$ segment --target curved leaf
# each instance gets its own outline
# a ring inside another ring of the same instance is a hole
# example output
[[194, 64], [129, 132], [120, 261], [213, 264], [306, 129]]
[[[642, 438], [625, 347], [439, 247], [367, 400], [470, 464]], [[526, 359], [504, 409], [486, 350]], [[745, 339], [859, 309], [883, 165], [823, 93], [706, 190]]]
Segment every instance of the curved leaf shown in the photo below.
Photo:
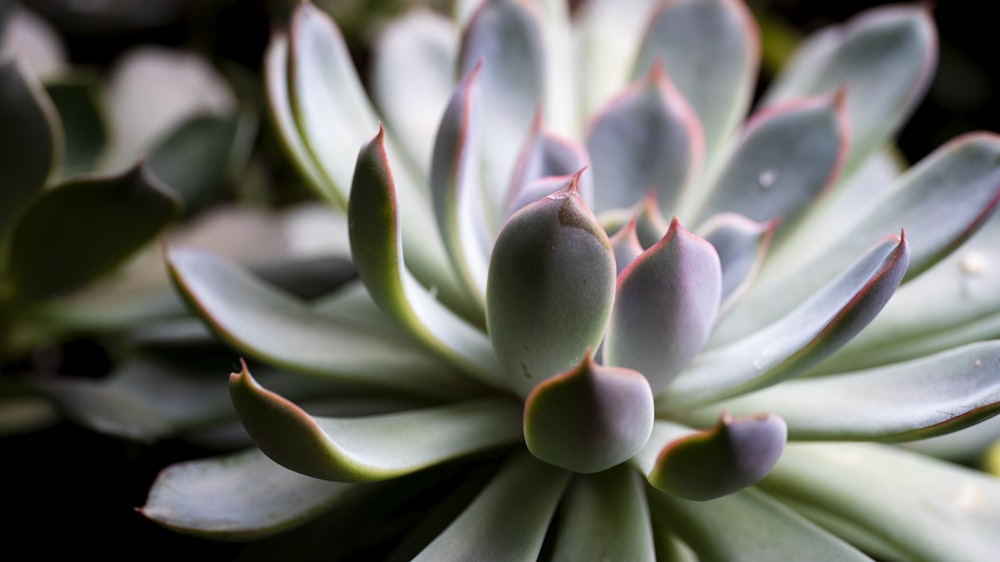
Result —
[[109, 132], [100, 83], [95, 75], [81, 74], [61, 77], [57, 80], [48, 81], [45, 85], [45, 90], [57, 109], [62, 126], [65, 144], [60, 165], [60, 175], [64, 177], [94, 169], [106, 148], [109, 138]]
[[452, 459], [517, 441], [521, 437], [518, 406], [514, 401], [499, 399], [483, 399], [403, 412], [356, 418], [313, 417], [286, 399], [260, 386], [252, 377], [244, 364], [243, 371], [230, 375], [230, 393], [235, 407], [245, 428], [264, 453], [284, 466], [307, 475], [328, 480], [362, 482], [388, 479], [410, 473]]
[[533, 560], [538, 558], [554, 512], [570, 478], [570, 473], [539, 461], [524, 452], [511, 457], [501, 468], [499, 473], [451, 525], [414, 558], [415, 562], [440, 562], [474, 560]]
[[632, 370], [596, 365], [588, 353], [578, 366], [538, 384], [527, 397], [524, 404], [523, 431], [526, 447], [539, 459], [574, 472], [588, 474], [601, 471], [626, 461], [645, 445], [653, 425], [653, 396], [648, 383], [641, 373]]
[[109, 272], [151, 241], [179, 212], [179, 202], [151, 176], [147, 167], [140, 165], [120, 175], [83, 177], [45, 191], [25, 211], [11, 235], [9, 253], [9, 280], [13, 293], [25, 299], [37, 299], [65, 292], [85, 284]]
[[830, 440], [853, 441], [863, 440], [904, 441], [935, 436], [973, 425], [1000, 412], [1000, 342], [981, 342], [920, 359], [859, 372], [790, 381], [707, 408], [699, 417], [705, 419], [720, 408], [735, 415], [767, 410], [780, 415], [789, 426], [789, 438], [795, 440]]
[[230, 262], [206, 252], [190, 249], [170, 249], [166, 257], [170, 273], [178, 289], [204, 320], [223, 339], [248, 354], [276, 365], [359, 383], [398, 388], [423, 396], [461, 395], [468, 386], [444, 364], [411, 341], [315, 312], [293, 298], [268, 286]]
[[634, 216], [627, 224], [617, 230], [609, 239], [614, 253], [617, 273], [619, 275], [628, 265], [642, 254], [644, 250], [639, 241], [637, 229], [637, 217]]
[[718, 254], [722, 273], [721, 305], [719, 315], [723, 315], [750, 287], [764, 259], [775, 229], [778, 225], [777, 221], [769, 221], [765, 223], [757, 223], [741, 215], [730, 213], [720, 213], [709, 218], [699, 229], [699, 234], [713, 246]]
[[618, 276], [615, 300], [604, 341], [603, 358], [608, 365], [622, 366], [639, 371], [648, 379], [654, 395], [661, 393], [701, 349], [707, 340], [719, 309], [722, 277], [718, 255], [708, 242], [686, 231], [675, 217], [663, 238], [637, 258]]
[[892, 236], [877, 244], [834, 280], [782, 319], [734, 343], [705, 352], [659, 397], [658, 407], [665, 411], [676, 408], [686, 408], [767, 386], [801, 373], [840, 347], [866, 326], [884, 306], [900, 283], [907, 265], [908, 247], [905, 238]]
[[144, 516], [165, 527], [185, 533], [226, 540], [252, 540], [281, 532], [315, 517], [360, 489], [359, 485], [319, 480], [293, 472], [273, 462], [256, 449], [215, 458], [177, 463], [163, 470], [151, 487], [145, 505], [136, 510]]
[[576, 188], [579, 174], [568, 179], [564, 188], [521, 209], [508, 220], [498, 237], [491, 256], [487, 287], [487, 323], [489, 336], [510, 386], [523, 396], [545, 379], [563, 372], [580, 361], [588, 348], [596, 349], [602, 339], [614, 298], [615, 264], [608, 237], [599, 223], [582, 202]]

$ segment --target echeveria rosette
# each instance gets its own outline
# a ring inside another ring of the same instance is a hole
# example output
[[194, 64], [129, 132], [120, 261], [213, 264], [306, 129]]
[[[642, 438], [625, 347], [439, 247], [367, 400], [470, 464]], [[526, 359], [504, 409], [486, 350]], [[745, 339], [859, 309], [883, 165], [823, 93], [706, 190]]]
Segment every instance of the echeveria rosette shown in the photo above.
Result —
[[[571, 17], [562, 1], [489, 0], [459, 4], [454, 20], [418, 9], [387, 27], [375, 49], [371, 105], [333, 21], [307, 2], [296, 10], [289, 32], [276, 34], [266, 58], [271, 109], [293, 161], [322, 196], [347, 210], [352, 256], [361, 280], [313, 305], [299, 302], [212, 254], [173, 247], [166, 258], [179, 288], [210, 326], [253, 359], [325, 378], [358, 406], [297, 403], [259, 384], [246, 366], [230, 377], [232, 402], [260, 450], [171, 466], [154, 485], [143, 514], [171, 528], [217, 538], [258, 538], [295, 526], [325, 510], [352, 510], [351, 497], [383, 484], [390, 505], [412, 497], [388, 484], [469, 465], [469, 478], [431, 507], [424, 522], [404, 526], [397, 556], [420, 559], [686, 559], [784, 559], [807, 551], [822, 559], [991, 559], [999, 545], [1000, 483], [989, 476], [894, 445], [956, 431], [995, 415], [1000, 407], [1000, 341], [980, 321], [1000, 311], [996, 291], [951, 289], [964, 251], [983, 256], [1000, 220], [991, 218], [1000, 194], [1000, 139], [989, 133], [963, 135], [902, 173], [890, 155], [890, 141], [924, 91], [936, 59], [935, 30], [926, 6], [899, 6], [876, 9], [806, 41], [752, 112], [749, 108], [757, 72], [758, 32], [745, 6], [735, 0], [585, 1]], [[349, 514], [328, 530], [332, 537], [363, 532]], [[927, 297], [940, 288], [958, 302], [950, 307]], [[977, 273], [987, 278], [993, 271], [979, 259]], [[486, 462], [490, 478], [472, 477]], [[867, 354], [889, 340], [889, 352]]]

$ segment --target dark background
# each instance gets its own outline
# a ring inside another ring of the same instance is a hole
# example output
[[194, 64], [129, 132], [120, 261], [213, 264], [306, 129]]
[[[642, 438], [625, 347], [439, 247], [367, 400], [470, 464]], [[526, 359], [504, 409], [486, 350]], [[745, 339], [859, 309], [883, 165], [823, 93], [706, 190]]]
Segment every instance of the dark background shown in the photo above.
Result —
[[[178, 440], [149, 445], [129, 442], [93, 433], [66, 421], [30, 434], [0, 438], [1, 509], [0, 558], [11, 562], [61, 559], [68, 552], [104, 560], [130, 559], [163, 560], [191, 554], [229, 560], [240, 554], [240, 545], [220, 543], [179, 535], [156, 526], [132, 510], [145, 502], [145, 494], [159, 470], [176, 461], [204, 456], [208, 452]], [[103, 66], [131, 44], [151, 42], [194, 49], [212, 58], [217, 64], [256, 80], [271, 25], [281, 25], [292, 1], [234, 0], [151, 2], [126, 0], [102, 17], [81, 15], [65, 7], [75, 3], [61, 0], [33, 0], [25, 3], [61, 30], [74, 63]], [[912, 163], [955, 135], [974, 130], [1000, 131], [1000, 105], [992, 100], [1000, 74], [995, 46], [996, 21], [981, 12], [983, 4], [950, 0], [932, 7], [940, 34], [939, 67], [925, 99], [899, 136], [899, 147]], [[803, 33], [844, 20], [865, 8], [886, 2], [791, 0], [751, 0], [751, 8], [765, 12]], [[92, 341], [71, 342], [64, 349], [63, 373], [99, 377], [110, 365]], [[364, 26], [348, 36], [359, 60], [364, 60]], [[152, 5], [164, 5], [159, 12]]]

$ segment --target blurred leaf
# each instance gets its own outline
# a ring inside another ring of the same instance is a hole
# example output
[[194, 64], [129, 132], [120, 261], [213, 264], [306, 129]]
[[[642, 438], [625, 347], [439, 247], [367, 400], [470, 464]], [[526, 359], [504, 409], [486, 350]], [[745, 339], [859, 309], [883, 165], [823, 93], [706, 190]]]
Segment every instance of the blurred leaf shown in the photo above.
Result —
[[60, 164], [60, 175], [64, 177], [94, 169], [108, 142], [109, 133], [101, 97], [100, 83], [94, 76], [80, 74], [55, 81], [46, 82], [45, 88], [56, 107], [63, 125], [65, 140], [65, 148]]

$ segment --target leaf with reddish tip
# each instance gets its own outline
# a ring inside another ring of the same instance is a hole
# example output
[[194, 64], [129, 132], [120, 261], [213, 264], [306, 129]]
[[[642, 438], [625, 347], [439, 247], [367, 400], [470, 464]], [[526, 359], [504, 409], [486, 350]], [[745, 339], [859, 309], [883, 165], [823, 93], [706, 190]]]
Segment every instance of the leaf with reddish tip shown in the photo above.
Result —
[[543, 17], [536, 3], [519, 0], [491, 0], [481, 3], [466, 26], [459, 54], [459, 74], [466, 75], [476, 64], [482, 63], [480, 74], [486, 113], [485, 130], [489, 132], [484, 151], [484, 178], [487, 189], [487, 200], [496, 217], [502, 216], [511, 172], [515, 165], [519, 150], [528, 134], [538, 104], [543, 100], [546, 58], [542, 21]]
[[644, 77], [637, 81], [600, 111], [590, 123], [586, 143], [592, 159], [596, 186], [594, 209], [598, 214], [611, 209], [633, 207], [650, 191], [654, 191], [661, 209], [668, 214], [676, 212], [677, 202], [686, 185], [699, 171], [704, 147], [701, 128], [694, 113], [664, 73], [658, 64]]
[[373, 100], [384, 118], [387, 130], [392, 131], [413, 157], [414, 163], [423, 175], [428, 175], [435, 135], [438, 127], [438, 120], [443, 113], [454, 88], [454, 74], [459, 44], [458, 30], [449, 19], [424, 6], [416, 6], [386, 23], [375, 39], [372, 50], [371, 88]]
[[699, 501], [713, 499], [733, 493], [757, 482], [770, 471], [778, 460], [786, 443], [787, 431], [785, 422], [778, 416], [771, 414], [761, 414], [737, 418], [723, 414], [711, 429], [692, 433], [677, 437], [677, 428], [668, 427], [666, 422], [658, 422], [647, 446], [636, 459], [649, 481], [655, 488], [681, 498]]
[[524, 207], [509, 219], [499, 234], [491, 256], [487, 288], [487, 323], [489, 336], [510, 385], [523, 397], [545, 379], [563, 372], [580, 361], [587, 348], [596, 349], [602, 339], [613, 301], [616, 269], [608, 237], [600, 224], [583, 203], [576, 191], [577, 176], [568, 179], [565, 188]]
[[845, 106], [850, 134], [850, 142], [845, 164], [845, 173], [849, 174], [876, 149], [892, 138], [920, 100], [932, 76], [937, 56], [937, 38], [934, 24], [928, 4], [912, 3], [869, 10], [840, 26], [827, 28], [809, 37], [799, 48], [772, 84], [764, 99], [767, 104], [814, 95], [824, 95], [846, 86]]
[[603, 359], [609, 365], [627, 367], [641, 372], [650, 382], [654, 394], [659, 394], [701, 349], [707, 340], [719, 309], [722, 283], [722, 275], [718, 254], [708, 242], [686, 231], [675, 218], [663, 238], [628, 265], [618, 277], [616, 296], [603, 347]]
[[756, 221], [782, 220], [782, 224], [793, 224], [802, 212], [817, 199], [822, 191], [836, 180], [847, 146], [847, 132], [840, 94], [799, 100], [760, 111], [751, 118], [742, 137], [720, 172], [707, 189], [706, 199], [700, 208], [699, 217], [707, 217], [722, 212], [735, 212]]
[[572, 474], [536, 460], [525, 451], [521, 451], [507, 460], [483, 490], [455, 520], [414, 558], [414, 562], [461, 562], [471, 560], [538, 560], [555, 512]]
[[589, 474], [610, 468], [630, 458], [645, 445], [653, 425], [653, 397], [648, 383], [642, 374], [629, 369], [609, 367], [595, 364], [588, 353], [578, 366], [564, 373], [546, 380], [534, 388], [525, 400], [523, 422], [524, 439], [529, 451], [539, 459], [574, 472]]
[[720, 146], [747, 112], [757, 77], [760, 42], [756, 23], [745, 4], [737, 0], [679, 0], [660, 3], [645, 32], [633, 76], [643, 75], [657, 64], [663, 64], [671, 80], [695, 111], [704, 133], [706, 152], [711, 157], [717, 156]]
[[850, 267], [806, 301], [778, 321], [738, 341], [703, 353], [658, 399], [658, 410], [686, 409], [767, 386], [801, 373], [842, 346], [867, 325], [879, 312], [899, 285], [907, 266], [909, 252], [906, 240], [893, 235], [883, 240], [862, 256]]
[[418, 340], [446, 359], [487, 384], [504, 387], [497, 359], [485, 334], [439, 301], [412, 276], [404, 263], [401, 221], [393, 176], [388, 164], [381, 133], [364, 146], [359, 156], [348, 209], [349, 228], [352, 256], [360, 277], [374, 300], [382, 311], [395, 320]]
[[314, 417], [286, 399], [260, 386], [252, 377], [244, 364], [243, 371], [230, 375], [230, 394], [243, 425], [262, 451], [278, 463], [303, 474], [327, 480], [357, 482], [384, 480], [406, 474], [456, 458], [517, 441], [521, 438], [517, 402], [503, 399], [482, 399], [390, 414], [351, 418]]
[[453, 264], [475, 300], [483, 307], [491, 236], [487, 231], [485, 209], [482, 200], [480, 154], [483, 120], [481, 95], [476, 77], [481, 66], [477, 65], [458, 85], [444, 112], [434, 143], [430, 180], [432, 202], [439, 229]]
[[623, 269], [642, 254], [644, 250], [639, 241], [637, 230], [637, 217], [633, 216], [633, 218], [625, 225], [617, 230], [609, 239], [615, 256], [616, 266], [619, 276]]
[[583, 145], [574, 140], [556, 135], [543, 126], [540, 112], [538, 113], [526, 142], [521, 150], [510, 184], [505, 211], [505, 219], [525, 205], [552, 192], [538, 193], [537, 189], [530, 189], [539, 179], [570, 175], [582, 170], [579, 185], [579, 192], [588, 208], [592, 208], [594, 197], [594, 183], [593, 174], [590, 168], [590, 157]]
[[575, 477], [569, 486], [562, 505], [563, 518], [559, 527], [552, 558], [553, 562], [576, 562], [582, 560], [624, 560], [637, 562], [657, 560], [644, 483], [641, 476], [628, 465], [621, 465], [596, 474]]
[[697, 419], [703, 419], [719, 408], [737, 414], [766, 410], [782, 415], [789, 427], [789, 438], [795, 440], [828, 440], [857, 441], [861, 440], [906, 441], [931, 437], [971, 426], [1000, 412], [1000, 341], [973, 344], [924, 358], [863, 371], [790, 381], [715, 405], [697, 414]]
[[213, 458], [177, 463], [168, 467], [160, 473], [150, 489], [145, 505], [138, 509], [142, 515], [169, 529], [219, 540], [251, 540], [273, 535], [308, 521], [351, 495], [360, 485], [314, 479], [289, 470], [273, 462], [255, 448], [246, 451]]
[[741, 215], [732, 213], [722, 213], [711, 217], [701, 226], [699, 234], [715, 248], [719, 256], [722, 272], [722, 283], [720, 317], [728, 310], [751, 285], [764, 259], [778, 221], [770, 221], [763, 223], [755, 222]]

